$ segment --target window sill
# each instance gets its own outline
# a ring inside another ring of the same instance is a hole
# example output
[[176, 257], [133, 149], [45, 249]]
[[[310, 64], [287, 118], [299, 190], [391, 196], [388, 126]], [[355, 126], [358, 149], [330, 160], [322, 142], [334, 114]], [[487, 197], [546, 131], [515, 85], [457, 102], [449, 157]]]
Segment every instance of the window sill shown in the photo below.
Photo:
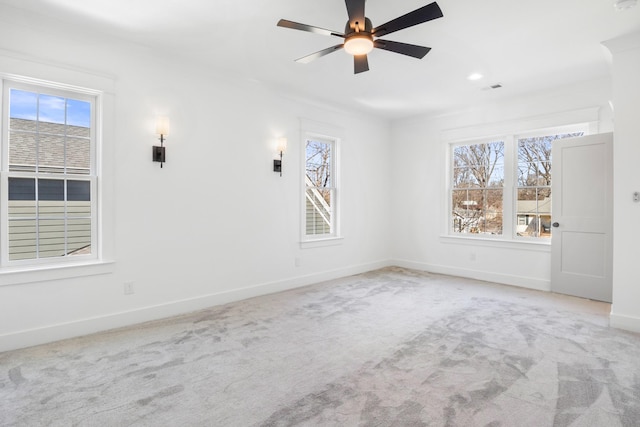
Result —
[[490, 247], [498, 248], [513, 249], [542, 252], [551, 252], [551, 240], [546, 241], [520, 240], [509, 240], [501, 238], [478, 237], [466, 235], [462, 236], [452, 235], [441, 235], [439, 240], [443, 243], [450, 244], [459, 244]]
[[300, 242], [301, 249], [308, 249], [322, 247], [334, 246], [341, 245], [344, 239], [343, 237], [333, 237], [329, 238], [325, 238], [313, 240], [309, 240]]
[[23, 267], [12, 267], [0, 269], [0, 286], [5, 286], [64, 279], [109, 274], [113, 273], [115, 269], [115, 262], [111, 261], [94, 261], [86, 263], [74, 264], [43, 265]]

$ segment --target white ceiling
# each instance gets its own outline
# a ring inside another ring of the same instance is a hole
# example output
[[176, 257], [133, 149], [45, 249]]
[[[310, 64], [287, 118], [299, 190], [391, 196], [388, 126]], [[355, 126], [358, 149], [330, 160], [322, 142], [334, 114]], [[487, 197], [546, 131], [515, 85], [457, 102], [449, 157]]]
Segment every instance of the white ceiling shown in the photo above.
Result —
[[[599, 42], [640, 30], [640, 6], [622, 12], [614, 10], [612, 0], [438, 0], [445, 17], [384, 37], [391, 40], [431, 47], [432, 51], [422, 60], [376, 49], [369, 55], [370, 72], [353, 75], [353, 59], [341, 50], [307, 64], [294, 63], [294, 59], [339, 43], [341, 39], [277, 27], [275, 23], [281, 18], [342, 32], [348, 17], [343, 0], [116, 0], [0, 0], [2, 4], [47, 15], [81, 29], [89, 29], [205, 63], [212, 68], [319, 101], [337, 104], [388, 118], [455, 109], [607, 76], [609, 72], [608, 54]], [[376, 26], [427, 4], [431, 0], [367, 0], [366, 14]], [[486, 77], [473, 83], [465, 78], [474, 71]], [[504, 88], [493, 90], [483, 89], [496, 82]]]

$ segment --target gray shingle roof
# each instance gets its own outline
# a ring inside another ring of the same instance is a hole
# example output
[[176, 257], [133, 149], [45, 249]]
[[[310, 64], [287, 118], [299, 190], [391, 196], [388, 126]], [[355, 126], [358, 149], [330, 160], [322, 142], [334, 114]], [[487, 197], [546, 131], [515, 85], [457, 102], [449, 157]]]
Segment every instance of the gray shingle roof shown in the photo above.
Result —
[[19, 171], [34, 171], [37, 159], [40, 172], [62, 172], [66, 162], [67, 173], [89, 174], [90, 165], [90, 128], [23, 119], [11, 118], [10, 125], [9, 158], [10, 170]]

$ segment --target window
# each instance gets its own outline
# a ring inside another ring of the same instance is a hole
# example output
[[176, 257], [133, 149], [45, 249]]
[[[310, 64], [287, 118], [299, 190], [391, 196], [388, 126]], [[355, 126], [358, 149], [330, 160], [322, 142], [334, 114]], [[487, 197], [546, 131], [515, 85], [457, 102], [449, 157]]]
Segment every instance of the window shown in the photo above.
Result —
[[97, 257], [96, 238], [97, 230], [95, 147], [95, 119], [96, 97], [88, 94], [9, 81], [3, 81], [2, 153], [0, 199], [1, 212], [0, 257], [2, 266], [59, 262]]
[[312, 135], [308, 135], [305, 141], [304, 214], [303, 240], [325, 239], [337, 236], [337, 199], [336, 154], [336, 140], [331, 138]]
[[450, 230], [452, 234], [521, 239], [547, 239], [551, 237], [551, 222], [552, 208], [551, 185], [552, 145], [554, 140], [585, 135], [586, 125], [576, 125], [524, 135], [509, 135], [487, 141], [479, 141], [451, 144], [450, 208]]
[[502, 234], [503, 222], [504, 150], [504, 141], [495, 141], [486, 143], [457, 146], [453, 148], [453, 175], [452, 208], [453, 230], [460, 233], [467, 233]]

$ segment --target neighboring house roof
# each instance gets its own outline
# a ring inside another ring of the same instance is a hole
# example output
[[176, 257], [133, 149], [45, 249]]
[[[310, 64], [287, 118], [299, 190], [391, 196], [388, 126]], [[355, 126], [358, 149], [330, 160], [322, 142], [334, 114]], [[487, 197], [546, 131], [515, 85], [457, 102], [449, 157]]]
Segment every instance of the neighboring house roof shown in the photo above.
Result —
[[551, 213], [551, 197], [546, 197], [542, 200], [519, 200], [517, 203], [517, 214], [520, 215], [528, 215], [526, 214], [535, 215], [535, 214], [550, 215]]
[[41, 171], [59, 172], [66, 165], [68, 172], [77, 173], [87, 173], [90, 168], [90, 128], [23, 119], [10, 118], [9, 162], [12, 170], [32, 170], [36, 163], [36, 158]]

